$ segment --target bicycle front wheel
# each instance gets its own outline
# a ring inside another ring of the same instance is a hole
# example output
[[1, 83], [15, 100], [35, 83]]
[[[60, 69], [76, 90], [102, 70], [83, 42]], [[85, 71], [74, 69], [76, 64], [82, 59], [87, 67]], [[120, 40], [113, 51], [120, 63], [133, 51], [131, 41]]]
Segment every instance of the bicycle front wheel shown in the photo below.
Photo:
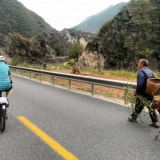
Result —
[[0, 127], [2, 132], [5, 130], [6, 118], [5, 113], [6, 115], [5, 110], [1, 109], [0, 123]]

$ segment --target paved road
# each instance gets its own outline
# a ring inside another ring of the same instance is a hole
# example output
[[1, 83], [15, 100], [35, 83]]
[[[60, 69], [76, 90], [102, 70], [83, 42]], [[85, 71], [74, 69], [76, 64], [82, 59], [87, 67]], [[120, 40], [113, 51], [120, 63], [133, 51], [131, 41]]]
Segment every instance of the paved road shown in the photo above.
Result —
[[[160, 160], [160, 140], [153, 139], [159, 130], [149, 127], [150, 119], [148, 114], [142, 114], [142, 118], [145, 123], [134, 124], [127, 121], [127, 118], [132, 111], [126, 107], [89, 96], [69, 91], [19, 77], [13, 76], [14, 92], [10, 100], [10, 107], [8, 110], [8, 118], [6, 130], [0, 134], [0, 160], [60, 160], [65, 159], [63, 156], [63, 151], [61, 147], [65, 148], [69, 153], [81, 160]], [[34, 125], [49, 136], [61, 146], [55, 150], [45, 142], [28, 128], [19, 120], [19, 116], [23, 116], [27, 119]]]

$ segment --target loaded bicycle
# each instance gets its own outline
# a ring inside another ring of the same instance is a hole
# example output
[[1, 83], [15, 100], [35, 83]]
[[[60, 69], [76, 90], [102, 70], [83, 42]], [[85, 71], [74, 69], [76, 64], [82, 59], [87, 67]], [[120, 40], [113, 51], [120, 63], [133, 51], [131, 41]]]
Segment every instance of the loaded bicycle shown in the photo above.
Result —
[[2, 96], [2, 92], [0, 92], [0, 130], [3, 132], [5, 130], [7, 115], [7, 107], [8, 103], [7, 98]]

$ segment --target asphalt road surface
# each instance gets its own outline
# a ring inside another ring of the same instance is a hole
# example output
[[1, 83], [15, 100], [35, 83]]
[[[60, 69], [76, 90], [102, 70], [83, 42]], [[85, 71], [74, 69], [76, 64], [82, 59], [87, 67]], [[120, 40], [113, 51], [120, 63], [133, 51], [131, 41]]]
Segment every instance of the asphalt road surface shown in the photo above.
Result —
[[65, 159], [70, 160], [77, 160], [75, 159], [84, 160], [160, 160], [160, 140], [155, 138], [159, 130], [148, 126], [151, 122], [148, 113], [142, 113], [141, 117], [144, 123], [140, 122], [136, 124], [132, 123], [127, 120], [132, 110], [121, 105], [110, 102], [87, 95], [77, 93], [45, 84], [19, 77], [13, 76], [13, 85], [14, 91], [12, 96], [10, 99], [10, 106], [8, 110], [8, 117], [6, 129], [4, 132], [0, 132], [0, 160], [61, 160]]

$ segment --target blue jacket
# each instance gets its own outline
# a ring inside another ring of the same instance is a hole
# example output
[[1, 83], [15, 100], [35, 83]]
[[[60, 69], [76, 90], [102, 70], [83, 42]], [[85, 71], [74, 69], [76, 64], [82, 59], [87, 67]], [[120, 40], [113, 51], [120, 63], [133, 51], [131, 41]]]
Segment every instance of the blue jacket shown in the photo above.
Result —
[[137, 78], [137, 82], [136, 93], [139, 95], [146, 97], [148, 97], [148, 95], [146, 93], [146, 87], [147, 79], [150, 78], [154, 78], [155, 77], [152, 71], [147, 67], [144, 67], [138, 71]]
[[4, 62], [0, 61], [0, 91], [6, 90], [12, 87], [11, 86], [9, 75], [11, 74], [8, 64], [7, 66]]

